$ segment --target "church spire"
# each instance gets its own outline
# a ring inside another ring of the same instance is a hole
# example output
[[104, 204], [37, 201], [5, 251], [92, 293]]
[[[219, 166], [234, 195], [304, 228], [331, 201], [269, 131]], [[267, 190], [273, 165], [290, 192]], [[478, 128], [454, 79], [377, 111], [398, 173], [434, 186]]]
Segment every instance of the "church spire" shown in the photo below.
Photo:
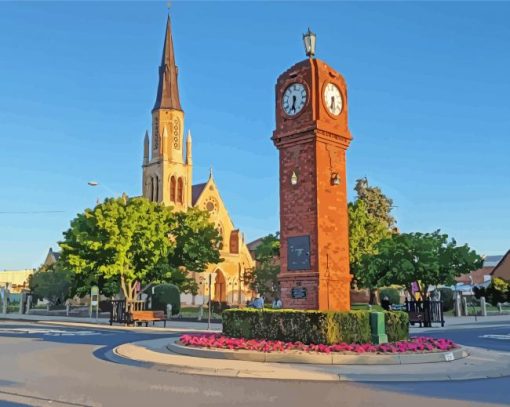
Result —
[[156, 101], [153, 110], [162, 109], [171, 109], [182, 110], [180, 103], [177, 78], [178, 74], [178, 69], [175, 63], [175, 59], [171, 29], [170, 15], [168, 16], [166, 28], [165, 40], [161, 64], [159, 71], [159, 81]]

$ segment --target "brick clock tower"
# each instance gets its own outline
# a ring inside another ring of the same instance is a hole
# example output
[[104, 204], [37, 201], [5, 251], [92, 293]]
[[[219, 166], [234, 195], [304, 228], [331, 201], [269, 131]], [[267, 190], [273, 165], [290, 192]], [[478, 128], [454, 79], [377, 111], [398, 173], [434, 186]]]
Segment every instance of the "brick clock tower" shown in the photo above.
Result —
[[308, 58], [294, 65], [278, 77], [276, 85], [276, 126], [272, 139], [279, 151], [280, 171], [280, 210], [281, 270], [279, 278], [283, 308], [350, 311], [350, 282], [352, 277], [349, 270], [348, 218], [346, 182], [346, 151], [352, 139], [347, 125], [348, 103], [346, 83], [342, 75], [324, 62], [314, 57], [316, 35], [309, 31], [303, 37]]

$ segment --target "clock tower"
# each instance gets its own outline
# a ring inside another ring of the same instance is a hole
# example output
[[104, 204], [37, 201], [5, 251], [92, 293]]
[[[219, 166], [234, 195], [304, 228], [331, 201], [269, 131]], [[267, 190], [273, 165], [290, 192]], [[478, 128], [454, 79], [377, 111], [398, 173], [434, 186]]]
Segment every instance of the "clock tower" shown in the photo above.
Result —
[[276, 125], [272, 139], [279, 151], [280, 171], [280, 210], [281, 270], [279, 276], [282, 303], [285, 308], [345, 311], [350, 310], [350, 287], [348, 221], [346, 180], [346, 151], [352, 138], [348, 126], [348, 103], [346, 83], [342, 75], [326, 63], [314, 57], [315, 35], [310, 30], [303, 36], [308, 58], [294, 65], [278, 77], [276, 85]]

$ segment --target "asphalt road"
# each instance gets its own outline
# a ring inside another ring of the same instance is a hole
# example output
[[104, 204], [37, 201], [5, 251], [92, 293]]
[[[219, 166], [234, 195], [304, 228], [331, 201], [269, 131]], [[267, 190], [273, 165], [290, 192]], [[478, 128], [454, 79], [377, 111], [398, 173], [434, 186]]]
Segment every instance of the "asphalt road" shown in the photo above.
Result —
[[[478, 406], [491, 404], [510, 405], [510, 378], [461, 382], [369, 384], [356, 383], [308, 382], [245, 379], [184, 375], [167, 372], [160, 366], [147, 367], [134, 364], [113, 363], [108, 357], [111, 349], [122, 343], [173, 336], [169, 334], [67, 327], [29, 323], [0, 322], [0, 406], [180, 406], [268, 406], [272, 405], [280, 407], [293, 406], [414, 406]], [[463, 329], [448, 331], [447, 335], [460, 343], [510, 351], [510, 340], [479, 338], [487, 334], [510, 334], [510, 325], [501, 328]], [[436, 336], [446, 336], [444, 332], [432, 332]]]

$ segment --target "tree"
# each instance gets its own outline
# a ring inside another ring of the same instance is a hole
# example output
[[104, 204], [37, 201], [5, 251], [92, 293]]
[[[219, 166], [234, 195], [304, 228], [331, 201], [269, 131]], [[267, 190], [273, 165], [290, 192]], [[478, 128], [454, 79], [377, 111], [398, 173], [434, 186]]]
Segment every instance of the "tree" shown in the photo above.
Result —
[[361, 179], [356, 180], [356, 184], [354, 189], [357, 193], [357, 201], [363, 201], [366, 206], [367, 212], [376, 219], [385, 223], [387, 228], [389, 229], [394, 227], [396, 222], [394, 217], [390, 214], [393, 206], [393, 200], [389, 198], [383, 193], [379, 187], [375, 187], [369, 186], [367, 178], [366, 177]]
[[358, 199], [353, 203], [349, 203], [348, 207], [349, 219], [349, 251], [351, 272], [353, 273], [357, 284], [367, 288], [375, 288], [367, 285], [368, 281], [364, 277], [364, 272], [361, 266], [363, 257], [367, 255], [373, 255], [377, 253], [376, 246], [381, 240], [390, 237], [391, 233], [386, 223], [369, 213], [366, 204], [363, 200]]
[[41, 299], [46, 299], [52, 305], [63, 304], [66, 299], [70, 297], [71, 280], [72, 276], [70, 272], [62, 268], [61, 264], [58, 262], [50, 266], [42, 266], [39, 270], [29, 277], [28, 283], [34, 301]]
[[[111, 290], [118, 286], [127, 300], [134, 300], [137, 294], [136, 289], [139, 282], [143, 286], [156, 283], [171, 282], [173, 276], [186, 280], [181, 274], [191, 266], [196, 267], [190, 271], [202, 271], [207, 262], [220, 258], [217, 246], [221, 238], [213, 232], [214, 228], [203, 213], [191, 211], [188, 217], [187, 213], [173, 213], [171, 209], [143, 198], [124, 198], [111, 198], [77, 216], [71, 223], [71, 227], [64, 234], [64, 240], [59, 243], [62, 249], [61, 259], [64, 265], [75, 274], [76, 281], [83, 283], [87, 292], [90, 285], [100, 283]], [[209, 245], [208, 249], [198, 248], [200, 244]]]
[[467, 274], [480, 267], [483, 259], [466, 245], [457, 246], [455, 239], [448, 240], [448, 235], [441, 234], [439, 230], [432, 233], [411, 233], [395, 234], [388, 238], [383, 240], [376, 245], [377, 254], [364, 256], [363, 260], [364, 274], [366, 279], [370, 285], [375, 286], [395, 284], [405, 286], [410, 294], [412, 290], [412, 282], [419, 282], [421, 298], [427, 298], [427, 290], [430, 285], [451, 285], [455, 283], [454, 278], [462, 274]]
[[174, 243], [168, 257], [169, 265], [174, 269], [180, 270], [182, 273], [174, 273], [175, 280], [171, 282], [177, 285], [182, 291], [187, 292], [197, 293], [198, 288], [194, 279], [190, 279], [187, 271], [191, 271], [200, 273], [206, 270], [209, 264], [215, 264], [219, 263], [223, 260], [220, 255], [219, 250], [222, 241], [222, 237], [210, 220], [208, 212], [203, 211], [196, 208], [192, 208], [185, 212], [175, 212], [171, 235], [171, 239]]
[[280, 253], [280, 245], [279, 234], [278, 232], [274, 234], [270, 234], [262, 238], [260, 245], [256, 248], [255, 253], [256, 266], [252, 273], [246, 279], [251, 289], [262, 295], [273, 297], [277, 296], [279, 291], [278, 276], [280, 269], [279, 257]]

